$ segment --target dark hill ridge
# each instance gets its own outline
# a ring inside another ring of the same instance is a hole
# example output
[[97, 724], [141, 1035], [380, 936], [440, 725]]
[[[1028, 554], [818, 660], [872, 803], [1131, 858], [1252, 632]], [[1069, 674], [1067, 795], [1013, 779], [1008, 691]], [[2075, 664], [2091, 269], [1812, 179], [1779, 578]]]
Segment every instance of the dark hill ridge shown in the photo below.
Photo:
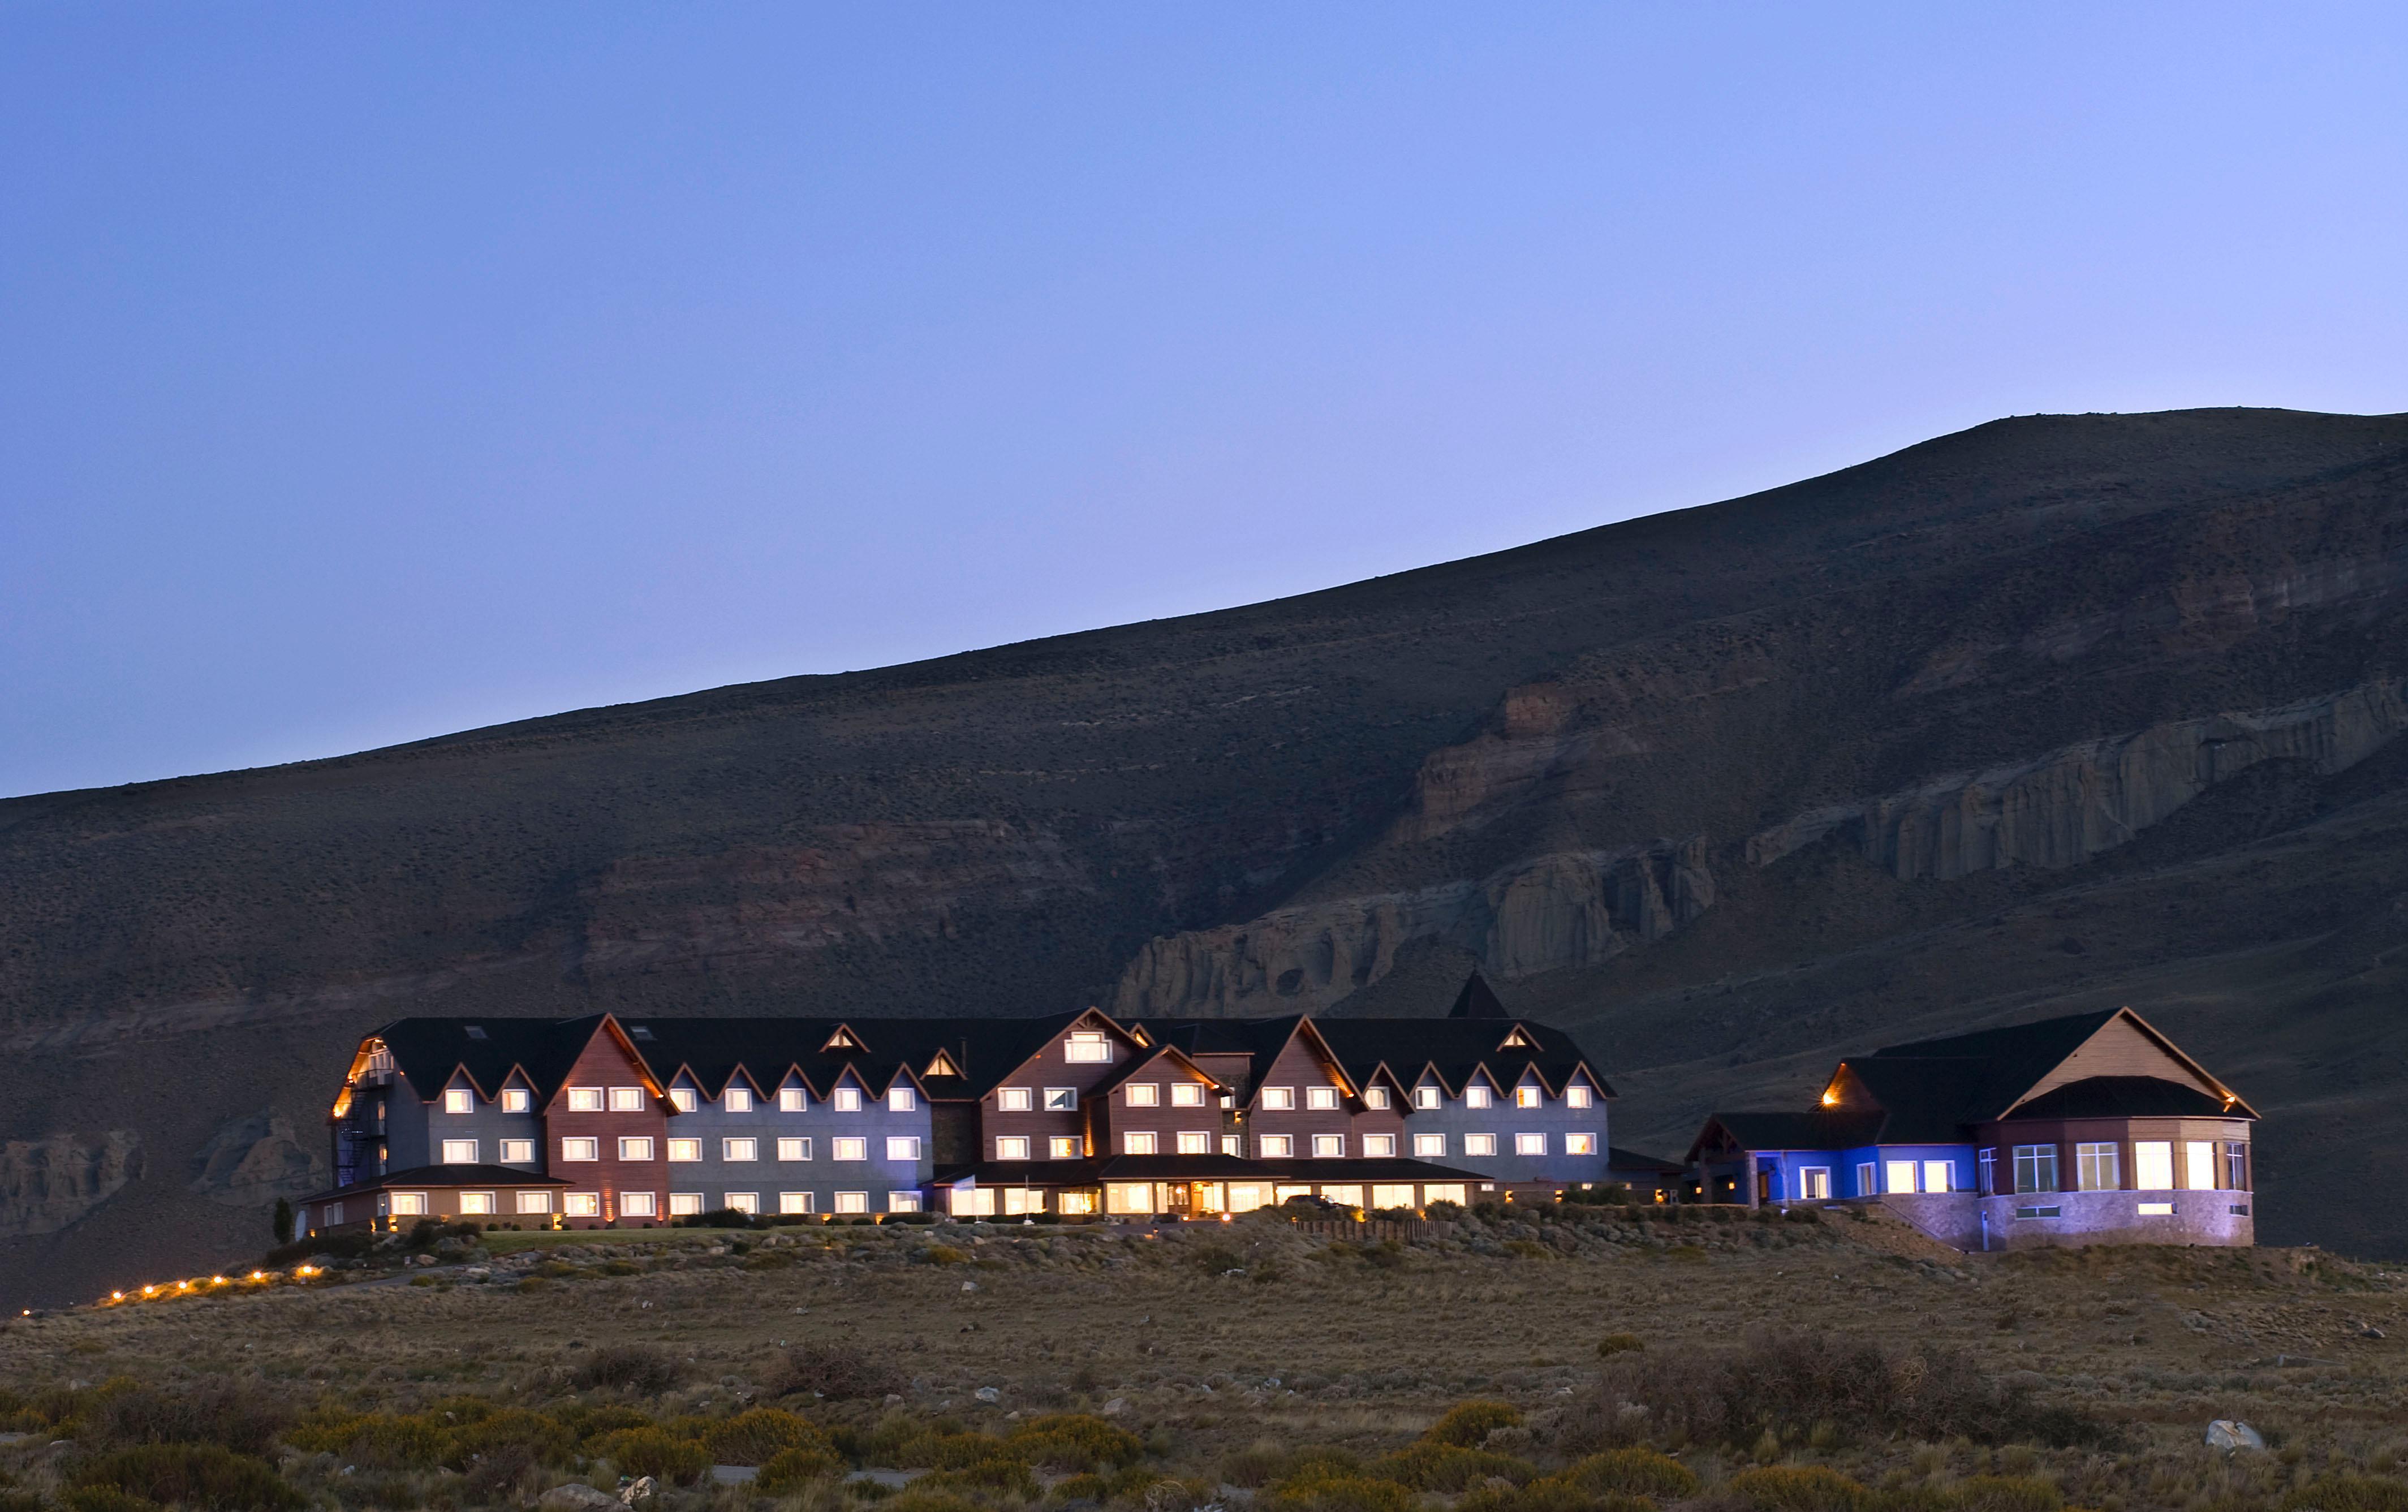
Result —
[[1281, 601], [839, 676], [797, 678], [523, 722], [320, 763], [0, 802], [0, 1043], [20, 1073], [0, 1118], [0, 1265], [31, 1296], [76, 1295], [253, 1238], [274, 1196], [309, 1179], [326, 1078], [362, 1030], [406, 1012], [1038, 1013], [1095, 1001], [1128, 1012], [1441, 1011], [1476, 960], [1512, 1006], [1576, 1027], [1625, 1091], [1615, 1142], [1674, 1145], [1708, 1102], [1811, 1091], [1835, 1053], [2016, 1017], [2128, 1001], [2192, 1045], [2266, 1112], [2267, 1237], [2408, 1248], [2408, 1223], [2351, 1196], [2408, 1146], [2393, 957], [2408, 939], [2403, 905], [2402, 573], [2408, 570], [2408, 419], [2224, 410], [2001, 421], [1789, 488]]

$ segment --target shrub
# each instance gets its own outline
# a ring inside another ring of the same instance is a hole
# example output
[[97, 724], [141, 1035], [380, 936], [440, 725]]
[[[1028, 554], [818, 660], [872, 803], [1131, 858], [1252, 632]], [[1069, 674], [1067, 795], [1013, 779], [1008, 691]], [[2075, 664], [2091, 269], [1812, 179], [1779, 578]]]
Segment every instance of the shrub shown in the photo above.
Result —
[[1486, 1489], [1470, 1492], [1455, 1502], [1455, 1512], [1656, 1512], [1656, 1503], [1645, 1497], [1611, 1493], [1600, 1496], [1584, 1490], [1558, 1477], [1549, 1477], [1524, 1487], [1507, 1490]]
[[1048, 1490], [1048, 1499], [1064, 1502], [1082, 1501], [1100, 1502], [1111, 1493], [1111, 1485], [1104, 1476], [1094, 1474], [1080, 1474], [1066, 1476]]
[[840, 1474], [845, 1469], [844, 1460], [832, 1449], [824, 1446], [815, 1447], [788, 1447], [776, 1453], [760, 1465], [754, 1483], [755, 1490], [766, 1495], [781, 1496], [800, 1490], [812, 1481]]
[[701, 1437], [714, 1463], [762, 1466], [782, 1452], [800, 1451], [833, 1454], [827, 1436], [810, 1421], [793, 1413], [772, 1408], [754, 1408], [710, 1426]]
[[1726, 1483], [1725, 1492], [1754, 1512], [1868, 1512], [1872, 1501], [1871, 1493], [1858, 1482], [1823, 1466], [1769, 1466], [1741, 1472]]
[[1519, 1487], [1538, 1478], [1535, 1467], [1511, 1456], [1440, 1443], [1423, 1442], [1372, 1462], [1363, 1474], [1375, 1478], [1392, 1480], [1415, 1490], [1462, 1492], [1498, 1476]]
[[972, 1462], [960, 1467], [933, 1470], [912, 1483], [912, 1489], [934, 1492], [996, 1492], [1034, 1501], [1041, 1490], [1027, 1462], [1018, 1460], [993, 1456]]
[[675, 1387], [684, 1376], [683, 1363], [660, 1350], [638, 1346], [609, 1347], [595, 1352], [572, 1375], [572, 1383], [578, 1390], [622, 1389], [646, 1395], [657, 1395]]
[[1955, 1486], [1948, 1504], [1958, 1512], [2059, 1512], [2065, 1503], [2061, 1491], [2050, 1482], [2030, 1477], [1974, 1476]]
[[938, 1470], [966, 1469], [996, 1462], [1025, 1464], [1028, 1459], [1025, 1451], [993, 1435], [981, 1433], [937, 1433], [929, 1438], [925, 1462]]
[[886, 1366], [866, 1357], [858, 1351], [832, 1346], [813, 1344], [790, 1349], [782, 1369], [770, 1387], [771, 1394], [779, 1396], [809, 1394], [833, 1401], [882, 1397], [901, 1391], [902, 1378]]
[[595, 1452], [611, 1461], [624, 1475], [686, 1484], [698, 1483], [709, 1472], [711, 1462], [704, 1447], [690, 1439], [676, 1437], [661, 1428], [627, 1428], [606, 1434], [590, 1447]]
[[[112, 1487], [103, 1486], [87, 1486], [68, 1490], [61, 1496], [61, 1505], [70, 1512], [158, 1512], [157, 1504]], [[0, 1512], [45, 1512], [40, 1500], [30, 1493], [19, 1494], [0, 1493]]]
[[1267, 1512], [1412, 1512], [1414, 1494], [1397, 1482], [1342, 1474], [1325, 1476], [1310, 1476], [1282, 1481], [1256, 1503]]
[[1522, 1420], [1521, 1411], [1507, 1404], [1491, 1401], [1471, 1401], [1457, 1404], [1447, 1412], [1422, 1435], [1422, 1442], [1475, 1448], [1497, 1428], [1518, 1426]]
[[1598, 1342], [1597, 1352], [1601, 1358], [1609, 1358], [1616, 1354], [1641, 1351], [1645, 1348], [1644, 1342], [1636, 1335], [1627, 1332], [1617, 1332], [1603, 1336]]
[[1035, 1464], [1053, 1470], [1085, 1471], [1128, 1464], [1142, 1456], [1143, 1443], [1134, 1434], [1090, 1414], [1058, 1414], [1040, 1417], [1024, 1423], [1010, 1433], [1008, 1441]]
[[918, 1480], [882, 1504], [889, 1512], [986, 1512], [979, 1504], [968, 1499], [934, 1489], [924, 1489]]
[[208, 1381], [171, 1393], [144, 1389], [120, 1391], [94, 1404], [88, 1418], [95, 1440], [118, 1446], [165, 1443], [212, 1443], [242, 1454], [262, 1455], [291, 1424], [294, 1416], [283, 1404], [253, 1388], [223, 1381]]
[[580, 1438], [592, 1439], [623, 1429], [654, 1426], [651, 1416], [630, 1405], [620, 1404], [607, 1404], [584, 1408], [567, 1408], [560, 1414], [565, 1423]]
[[969, 1250], [940, 1243], [935, 1243], [924, 1247], [914, 1256], [915, 1261], [940, 1266], [948, 1266], [965, 1263], [973, 1258]]
[[212, 1444], [149, 1444], [113, 1451], [82, 1462], [66, 1478], [73, 1488], [104, 1488], [151, 1502], [185, 1504], [212, 1512], [287, 1512], [306, 1505], [300, 1493], [280, 1478], [265, 1461]]
[[1566, 1468], [1558, 1477], [1596, 1494], [1618, 1493], [1678, 1500], [1697, 1495], [1699, 1484], [1698, 1476], [1687, 1467], [1666, 1455], [1642, 1447], [1629, 1447], [1595, 1454]]
[[2324, 1478], [2292, 1493], [2281, 1504], [2285, 1509], [2315, 1508], [2325, 1512], [2408, 1512], [2408, 1484], [2390, 1477], [2342, 1476]]
[[452, 1434], [456, 1453], [464, 1460], [491, 1460], [507, 1454], [524, 1453], [530, 1463], [564, 1458], [576, 1440], [568, 1426], [558, 1418], [520, 1407], [487, 1413], [454, 1428]]

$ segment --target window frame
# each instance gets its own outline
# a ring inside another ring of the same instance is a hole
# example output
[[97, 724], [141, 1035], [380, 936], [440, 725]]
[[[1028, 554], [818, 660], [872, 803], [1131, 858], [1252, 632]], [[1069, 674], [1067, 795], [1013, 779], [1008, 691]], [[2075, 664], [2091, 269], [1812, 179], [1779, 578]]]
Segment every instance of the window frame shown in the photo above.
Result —
[[668, 1101], [680, 1115], [689, 1115], [697, 1111], [699, 1103], [696, 1090], [691, 1087], [679, 1086], [668, 1088]]
[[2014, 1195], [2062, 1191], [2061, 1147], [2054, 1143], [2011, 1145], [2014, 1167]]
[[1099, 1030], [1073, 1030], [1066, 1033], [1063, 1044], [1063, 1057], [1066, 1064], [1111, 1064], [1112, 1044], [1109, 1035]]
[[1799, 1200], [1823, 1202], [1831, 1200], [1832, 1186], [1831, 1182], [1832, 1171], [1830, 1167], [1799, 1167], [1798, 1173], [1799, 1180]]
[[1498, 1153], [1496, 1142], [1498, 1136], [1492, 1132], [1477, 1132], [1462, 1134], [1464, 1145], [1463, 1155], [1467, 1158], [1495, 1159]]
[[1263, 1111], [1273, 1111], [1283, 1112], [1296, 1110], [1295, 1088], [1291, 1086], [1266, 1086], [1260, 1089], [1257, 1098], [1258, 1106]]
[[867, 1136], [838, 1136], [831, 1139], [831, 1160], [842, 1163], [866, 1162], [869, 1159]]
[[654, 1140], [651, 1135], [639, 1136], [620, 1136], [617, 1143], [618, 1158], [621, 1161], [651, 1161], [653, 1158]]
[[1314, 1133], [1310, 1136], [1311, 1159], [1345, 1159], [1345, 1135], [1337, 1133]]
[[1124, 1084], [1123, 1089], [1125, 1106], [1151, 1108], [1161, 1106], [1161, 1086], [1156, 1083], [1132, 1083]]
[[1340, 1089], [1334, 1087], [1317, 1086], [1305, 1088], [1306, 1111], [1324, 1112], [1339, 1111], [1342, 1104], [1342, 1096]]
[[622, 1191], [617, 1199], [621, 1217], [634, 1217], [653, 1218], [658, 1217], [657, 1193], [648, 1191]]
[[2121, 1151], [2117, 1141], [2092, 1141], [2076, 1143], [2076, 1172], [2078, 1191], [2122, 1190]]
[[525, 1114], [533, 1111], [533, 1097], [530, 1089], [523, 1087], [503, 1087], [500, 1097], [501, 1112], [514, 1114]]
[[1466, 1086], [1463, 1095], [1464, 1105], [1468, 1110], [1482, 1111], [1490, 1109], [1493, 1104], [1493, 1088], [1484, 1082], [1475, 1081]]
[[1444, 1158], [1447, 1153], [1445, 1133], [1416, 1133], [1412, 1136], [1413, 1141], [1413, 1154], [1416, 1159]]
[[1170, 1084], [1169, 1106], [1178, 1107], [1203, 1107], [1206, 1103], [1206, 1087], [1200, 1083], [1181, 1081]]
[[785, 1163], [809, 1162], [813, 1159], [811, 1136], [779, 1136], [776, 1143], [778, 1161]]
[[884, 1101], [887, 1112], [898, 1114], [910, 1114], [917, 1111], [917, 1096], [915, 1088], [903, 1085], [891, 1086]]
[[1544, 1091], [1542, 1087], [1530, 1084], [1521, 1084], [1514, 1087], [1514, 1106], [1523, 1109], [1533, 1109], [1542, 1107], [1544, 1102]]
[[1033, 1148], [1032, 1136], [1024, 1135], [996, 1135], [995, 1139], [995, 1160], [1030, 1160]]
[[804, 1113], [809, 1111], [809, 1093], [807, 1088], [800, 1087], [781, 1087], [779, 1090], [779, 1112], [783, 1113]]
[[1078, 1135], [1051, 1135], [1047, 1137], [1048, 1150], [1048, 1159], [1076, 1159], [1084, 1158], [1083, 1139]]
[[701, 1137], [673, 1137], [666, 1140], [665, 1157], [667, 1161], [678, 1163], [699, 1162], [703, 1158]]
[[1179, 1130], [1174, 1135], [1175, 1153], [1182, 1155], [1209, 1155], [1212, 1153], [1212, 1134], [1208, 1130]]
[[758, 1139], [754, 1136], [722, 1136], [721, 1160], [724, 1163], [753, 1163], [758, 1161]]
[[884, 1159], [891, 1162], [918, 1162], [923, 1157], [924, 1145], [922, 1138], [916, 1135], [889, 1135], [884, 1139]]
[[498, 1163], [507, 1165], [523, 1164], [533, 1164], [537, 1159], [536, 1152], [537, 1141], [531, 1138], [498, 1140]]
[[[464, 1139], [444, 1139], [439, 1142], [440, 1158], [437, 1163], [447, 1165], [480, 1164], [480, 1141], [472, 1137]], [[465, 1149], [465, 1156], [454, 1153]]]
[[722, 1113], [734, 1115], [748, 1115], [754, 1111], [754, 1096], [751, 1087], [732, 1082], [724, 1088], [720, 1101]]
[[575, 1113], [600, 1113], [606, 1111], [606, 1088], [599, 1087], [572, 1087], [565, 1089], [566, 1112]]
[[999, 1113], [1028, 1113], [1036, 1110], [1035, 1089], [1027, 1087], [1005, 1087], [996, 1090], [996, 1108]]
[[1368, 1133], [1362, 1136], [1365, 1159], [1392, 1159], [1397, 1157], [1397, 1135], [1392, 1133]]
[[1542, 1131], [1526, 1131], [1514, 1133], [1514, 1153], [1517, 1158], [1543, 1158], [1549, 1153], [1547, 1135]]
[[607, 1089], [606, 1110], [614, 1113], [639, 1113], [647, 1110], [644, 1087], [611, 1087]]
[[1434, 1111], [1442, 1108], [1444, 1100], [1444, 1092], [1442, 1087], [1434, 1084], [1418, 1084], [1412, 1090], [1412, 1102], [1415, 1109], [1423, 1111]]
[[1286, 1134], [1262, 1134], [1257, 1136], [1258, 1158], [1268, 1159], [1293, 1159], [1293, 1136]]
[[833, 1089], [831, 1101], [833, 1111], [839, 1113], [858, 1113], [863, 1110], [864, 1102], [863, 1089], [856, 1086], [839, 1086]]
[[1565, 1101], [1567, 1107], [1575, 1110], [1586, 1110], [1593, 1105], [1593, 1089], [1584, 1083], [1574, 1083], [1568, 1086], [1565, 1091]]
[[1043, 1089], [1042, 1111], [1049, 1113], [1076, 1112], [1079, 1104], [1079, 1089], [1075, 1087], [1048, 1087]]
[[1159, 1153], [1157, 1133], [1154, 1130], [1128, 1130], [1122, 1132], [1123, 1155], [1155, 1155]]
[[475, 1094], [472, 1089], [462, 1087], [446, 1087], [442, 1094], [442, 1110], [445, 1115], [454, 1116], [473, 1114]]
[[562, 1136], [560, 1160], [566, 1163], [588, 1163], [600, 1160], [599, 1139], [595, 1136]]

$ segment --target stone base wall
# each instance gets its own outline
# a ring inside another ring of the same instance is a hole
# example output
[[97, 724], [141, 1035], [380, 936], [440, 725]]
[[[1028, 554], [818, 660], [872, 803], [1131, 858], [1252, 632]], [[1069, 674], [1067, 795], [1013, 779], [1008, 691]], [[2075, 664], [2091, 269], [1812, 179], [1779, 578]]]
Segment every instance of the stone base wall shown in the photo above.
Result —
[[[1934, 1239], [1967, 1252], [2103, 1244], [2247, 1246], [2255, 1245], [2253, 1193], [2220, 1191], [2141, 1192], [2118, 1190], [2018, 1195], [1984, 1198], [1969, 1193], [1889, 1194], [1879, 1199], [1883, 1204]], [[2172, 1213], [2143, 1215], [2139, 1210], [2143, 1202], [2171, 1204]], [[2056, 1217], [2017, 1217], [2018, 1209], [2056, 1209]]]

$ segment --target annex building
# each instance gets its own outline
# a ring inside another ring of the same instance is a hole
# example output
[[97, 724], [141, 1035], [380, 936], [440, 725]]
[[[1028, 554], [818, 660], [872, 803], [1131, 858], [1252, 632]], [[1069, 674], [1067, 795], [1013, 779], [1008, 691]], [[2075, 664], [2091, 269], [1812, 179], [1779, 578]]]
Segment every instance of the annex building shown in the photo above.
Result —
[[1034, 1019], [583, 1016], [570, 1020], [410, 1016], [384, 1026], [361, 1043], [328, 1115], [337, 1185], [299, 1205], [301, 1231], [318, 1233], [437, 1217], [568, 1227], [650, 1226], [719, 1208], [797, 1217], [895, 1214], [1202, 1216], [1246, 1211], [1305, 1194], [1364, 1209], [1420, 1208], [1609, 1181], [1608, 1086], [1560, 1030], [1509, 1015], [1476, 976], [1446, 1019], [1118, 1020], [1096, 1010]]
[[2237, 1246], [2253, 1244], [2251, 1130], [2256, 1110], [2139, 1015], [2127, 1007], [1893, 1046], [1841, 1062], [1812, 1110], [1716, 1113], [1707, 1119], [1687, 1155], [1705, 1200], [1752, 1204], [1878, 1201], [1942, 1242], [1967, 1251], [2105, 1242]]

